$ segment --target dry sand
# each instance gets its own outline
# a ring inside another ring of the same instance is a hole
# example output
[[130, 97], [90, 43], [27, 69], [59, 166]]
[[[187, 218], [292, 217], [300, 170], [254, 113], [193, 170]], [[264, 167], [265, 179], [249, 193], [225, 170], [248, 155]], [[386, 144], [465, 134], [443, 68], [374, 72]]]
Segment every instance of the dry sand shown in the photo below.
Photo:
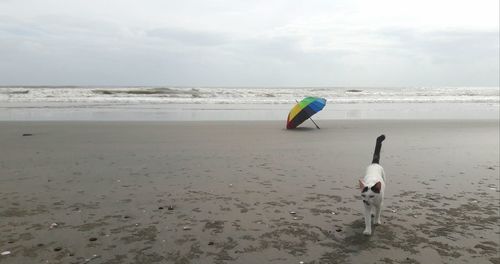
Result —
[[[0, 252], [11, 251], [0, 257], [0, 263], [300, 263], [463, 263], [499, 263], [499, 120], [409, 121], [381, 121], [320, 121], [321, 131], [310, 127], [286, 132], [283, 122], [179, 122], [154, 123], [56, 122], [0, 122]], [[381, 160], [388, 177], [385, 205], [382, 215], [383, 225], [376, 227], [371, 237], [363, 236], [362, 206], [356, 184], [370, 161], [376, 136], [386, 133]]]

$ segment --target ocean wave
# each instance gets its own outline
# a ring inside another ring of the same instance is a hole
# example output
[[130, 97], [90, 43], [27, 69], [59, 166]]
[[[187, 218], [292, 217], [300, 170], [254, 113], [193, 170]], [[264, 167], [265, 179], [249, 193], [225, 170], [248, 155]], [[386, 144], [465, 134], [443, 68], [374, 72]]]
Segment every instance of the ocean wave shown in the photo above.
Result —
[[373, 88], [368, 87], [358, 88], [331, 87], [311, 88], [244, 88], [222, 87], [48, 87], [43, 87], [0, 87], [0, 102], [32, 102], [87, 103], [131, 104], [136, 103], [165, 104], [289, 104], [308, 96], [314, 96], [326, 98], [328, 102], [348, 104], [363, 103], [437, 103], [443, 102], [450, 103], [500, 103], [500, 93], [498, 87], [431, 87]]
[[5, 95], [13, 94], [11, 95], [18, 94], [27, 94], [31, 91], [27, 90], [7, 90], [5, 91], [0, 91], [0, 94], [7, 94]]
[[197, 95], [199, 92], [199, 90], [194, 88], [188, 89], [182, 89], [160, 88], [142, 88], [144, 89], [136, 88], [130, 88], [128, 89], [96, 89], [91, 91], [94, 93], [104, 95], [121, 95], [119, 94], [126, 95], [178, 95], [185, 94], [193, 96]]

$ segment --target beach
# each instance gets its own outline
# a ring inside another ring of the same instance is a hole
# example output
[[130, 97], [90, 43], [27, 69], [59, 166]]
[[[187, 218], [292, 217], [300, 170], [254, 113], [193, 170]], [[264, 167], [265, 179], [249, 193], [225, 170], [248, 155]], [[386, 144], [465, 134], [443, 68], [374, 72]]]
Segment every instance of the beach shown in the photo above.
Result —
[[[44, 121], [0, 121], [0, 253], [0, 263], [500, 263], [499, 172], [499, 119], [455, 119], [449, 120], [399, 120], [395, 119], [317, 120], [319, 130], [307, 121], [301, 129], [284, 130], [285, 121], [221, 121], [148, 122]], [[372, 236], [363, 236], [363, 206], [357, 184], [371, 160], [376, 136], [386, 134], [380, 161], [388, 177], [381, 225], [376, 227]]]
[[443, 264], [500, 264], [500, 1], [225, 1], [77, 1], [0, 1], [0, 264]]

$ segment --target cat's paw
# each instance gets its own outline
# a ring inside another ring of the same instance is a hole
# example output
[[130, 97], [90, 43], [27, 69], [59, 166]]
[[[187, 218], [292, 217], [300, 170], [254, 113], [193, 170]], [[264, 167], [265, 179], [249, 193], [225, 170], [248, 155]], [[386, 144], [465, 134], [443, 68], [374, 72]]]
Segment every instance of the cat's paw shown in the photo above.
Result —
[[375, 225], [380, 225], [383, 223], [379, 220], [377, 221], [375, 221]]
[[372, 231], [371, 233], [371, 230], [369, 230], [365, 229], [363, 232], [363, 234], [368, 236], [371, 235]]

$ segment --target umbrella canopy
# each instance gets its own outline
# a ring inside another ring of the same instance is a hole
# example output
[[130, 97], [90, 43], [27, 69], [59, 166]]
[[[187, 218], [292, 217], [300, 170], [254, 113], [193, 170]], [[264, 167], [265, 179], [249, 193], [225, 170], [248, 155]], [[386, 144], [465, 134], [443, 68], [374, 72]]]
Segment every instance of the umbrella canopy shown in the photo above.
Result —
[[326, 104], [326, 99], [322, 98], [314, 97], [308, 97], [297, 103], [290, 111], [287, 120], [287, 129], [291, 129], [295, 128], [316, 113], [323, 109]]

